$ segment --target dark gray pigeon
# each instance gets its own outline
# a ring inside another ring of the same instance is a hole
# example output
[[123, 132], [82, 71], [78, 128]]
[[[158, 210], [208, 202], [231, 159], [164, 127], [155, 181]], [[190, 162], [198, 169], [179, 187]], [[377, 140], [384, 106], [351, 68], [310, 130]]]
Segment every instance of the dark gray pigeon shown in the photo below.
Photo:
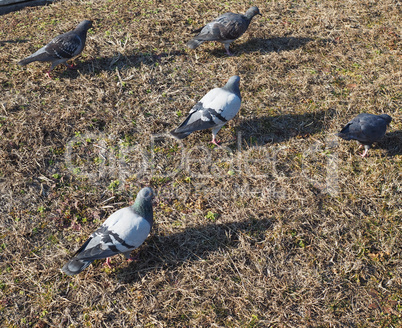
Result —
[[390, 116], [386, 114], [376, 115], [372, 114], [362, 113], [357, 116], [350, 121], [346, 125], [337, 135], [345, 140], [357, 140], [361, 144], [360, 147], [364, 146], [365, 150], [361, 156], [365, 157], [372, 144], [373, 143], [380, 140], [386, 133], [386, 129], [392, 120]]
[[88, 29], [92, 27], [92, 22], [88, 20], [84, 20], [72, 31], [60, 35], [54, 38], [46, 45], [28, 57], [20, 61], [18, 65], [23, 66], [35, 61], [46, 62], [52, 62], [51, 68], [47, 71], [47, 74], [51, 79], [50, 72], [56, 65], [63, 64], [70, 68], [74, 67], [66, 64], [66, 61], [80, 54], [84, 48]]
[[110, 267], [110, 257], [118, 254], [123, 253], [128, 260], [133, 260], [130, 256], [131, 251], [137, 248], [144, 242], [151, 230], [153, 223], [153, 213], [152, 204], [153, 192], [151, 188], [147, 187], [140, 190], [133, 205], [129, 207], [122, 208], [114, 213], [96, 230], [67, 263], [63, 266], [62, 271], [68, 275], [74, 275], [79, 273], [89, 266], [94, 260], [106, 258], [106, 265]]
[[212, 133], [213, 137], [211, 142], [219, 147], [219, 141], [216, 141], [216, 135], [223, 126], [238, 113], [241, 103], [241, 99], [239, 87], [240, 77], [235, 75], [230, 78], [224, 87], [220, 88], [215, 88], [210, 91], [191, 109], [187, 118], [180, 126], [170, 133], [177, 139], [183, 139], [195, 131], [212, 128]]
[[192, 33], [200, 33], [186, 44], [189, 48], [194, 49], [206, 41], [217, 41], [223, 43], [226, 51], [228, 55], [232, 55], [229, 50], [230, 43], [239, 38], [247, 29], [252, 19], [256, 15], [262, 15], [259, 11], [258, 7], [254, 6], [249, 8], [245, 14], [237, 14], [229, 12], [222, 15], [199, 29], [192, 31]]

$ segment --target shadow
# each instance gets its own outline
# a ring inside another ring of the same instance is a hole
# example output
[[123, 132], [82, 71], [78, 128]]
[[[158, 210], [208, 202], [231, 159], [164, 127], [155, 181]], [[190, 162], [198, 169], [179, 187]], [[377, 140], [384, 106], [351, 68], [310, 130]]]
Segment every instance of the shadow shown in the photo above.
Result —
[[[258, 51], [263, 54], [267, 53], [285, 51], [293, 50], [302, 47], [315, 39], [304, 37], [275, 37], [268, 39], [256, 38], [252, 38], [245, 42], [241, 43], [236, 43], [236, 41], [231, 44], [230, 51], [236, 56], [246, 53], [254, 52]], [[210, 54], [219, 57], [227, 57], [223, 45], [217, 42], [216, 41], [217, 48], [210, 50]]]
[[[83, 74], [97, 74], [103, 71], [116, 71], [117, 68], [120, 71], [133, 67], [138, 68], [142, 65], [153, 66], [159, 65], [168, 62], [174, 61], [176, 56], [189, 55], [183, 51], [174, 51], [167, 53], [163, 52], [161, 53], [137, 53], [130, 55], [124, 55], [119, 53], [111, 57], [97, 57], [96, 59], [90, 58], [92, 59], [81, 60], [78, 58], [72, 61], [76, 63], [76, 70], [65, 69], [62, 65], [57, 66], [65, 71], [60, 71], [56, 77], [61, 79], [66, 77], [74, 79], [81, 75], [76, 71], [79, 70]], [[53, 72], [57, 72], [56, 68]]]
[[262, 53], [267, 53], [285, 51], [293, 50], [304, 46], [309, 42], [313, 40], [312, 38], [304, 37], [274, 37], [269, 39], [253, 38], [242, 44], [236, 45], [234, 46], [233, 51], [239, 54], [245, 53], [253, 51], [259, 51]]
[[240, 131], [242, 135], [242, 140], [248, 143], [252, 141], [254, 145], [263, 145], [269, 142], [279, 143], [295, 137], [299, 137], [306, 138], [321, 131], [326, 126], [326, 122], [332, 119], [337, 112], [333, 109], [323, 110], [323, 111], [301, 114], [290, 114], [271, 116], [258, 117], [250, 119], [242, 120], [236, 131]]
[[402, 130], [397, 130], [399, 131], [395, 131], [387, 133], [386, 134], [382, 139], [382, 140], [377, 143], [377, 147], [383, 149], [387, 150], [388, 156], [402, 155]]
[[2, 46], [6, 44], [7, 43], [15, 43], [13, 44], [25, 43], [29, 41], [30, 40], [22, 39], [21, 40], [19, 39], [15, 40], [0, 40], [0, 46]]
[[156, 231], [153, 235], [140, 250], [139, 255], [139, 259], [131, 264], [126, 268], [119, 270], [116, 275], [118, 279], [125, 282], [140, 281], [142, 276], [148, 272], [163, 269], [173, 269], [185, 263], [206, 259], [210, 254], [229, 247], [236, 247], [240, 243], [238, 236], [242, 233], [246, 233], [254, 237], [249, 241], [256, 243], [265, 239], [266, 230], [273, 228], [271, 220], [265, 218], [259, 219], [254, 218], [246, 221], [226, 224], [218, 224], [212, 223], [199, 227], [189, 228], [184, 231], [166, 236], [159, 235]]
[[26, 7], [44, 6], [50, 4], [55, 1], [53, 0], [23, 0], [25, 1], [14, 2], [13, 4], [13, 2], [0, 6], [0, 16], [11, 12], [17, 11]]

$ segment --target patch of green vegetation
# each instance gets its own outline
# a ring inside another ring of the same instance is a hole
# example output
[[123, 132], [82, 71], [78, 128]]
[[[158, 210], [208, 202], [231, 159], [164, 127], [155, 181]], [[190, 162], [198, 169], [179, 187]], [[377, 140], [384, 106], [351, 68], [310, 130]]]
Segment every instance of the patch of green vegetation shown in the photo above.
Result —
[[215, 212], [208, 211], [208, 212], [205, 217], [205, 218], [214, 222], [218, 219], [219, 215], [218, 213], [213, 213]]

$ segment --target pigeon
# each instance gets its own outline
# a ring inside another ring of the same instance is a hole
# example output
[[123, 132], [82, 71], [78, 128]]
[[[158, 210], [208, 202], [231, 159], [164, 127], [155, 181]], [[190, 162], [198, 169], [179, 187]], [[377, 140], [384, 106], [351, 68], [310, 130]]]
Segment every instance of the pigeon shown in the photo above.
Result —
[[200, 33], [186, 44], [190, 49], [194, 49], [206, 41], [217, 41], [223, 43], [227, 54], [230, 56], [232, 55], [229, 50], [230, 43], [239, 38], [247, 29], [252, 19], [256, 15], [262, 15], [257, 7], [253, 6], [247, 10], [245, 14], [237, 14], [229, 12], [222, 15], [199, 29], [192, 31], [192, 33]]
[[67, 65], [66, 61], [80, 54], [84, 48], [88, 29], [92, 28], [92, 22], [88, 20], [84, 20], [73, 30], [53, 38], [49, 43], [28, 57], [20, 61], [17, 65], [23, 66], [35, 61], [46, 62], [52, 62], [50, 69], [47, 72], [48, 77], [51, 79], [50, 72], [56, 65], [63, 64], [69, 68], [73, 68], [73, 66]]
[[220, 141], [216, 141], [216, 135], [223, 126], [237, 114], [240, 108], [241, 102], [240, 90], [239, 89], [240, 77], [236, 75], [230, 78], [224, 87], [220, 88], [215, 88], [211, 90], [191, 109], [187, 118], [178, 128], [170, 132], [176, 139], [183, 139], [195, 131], [212, 128], [212, 141], [210, 142], [218, 146]]
[[105, 265], [110, 267], [110, 257], [122, 252], [128, 260], [134, 260], [130, 256], [131, 251], [137, 248], [144, 242], [151, 230], [153, 223], [153, 213], [152, 204], [153, 192], [151, 188], [147, 187], [140, 190], [133, 205], [129, 207], [122, 208], [111, 215], [107, 219], [89, 238], [78, 250], [71, 259], [63, 266], [62, 271], [68, 275], [74, 275], [79, 273], [89, 266], [94, 260], [106, 258]]
[[361, 156], [364, 158], [367, 154], [373, 142], [379, 141], [385, 134], [387, 127], [393, 119], [387, 114], [376, 115], [372, 114], [362, 113], [357, 116], [350, 121], [346, 125], [337, 135], [345, 140], [356, 140], [360, 143], [360, 147], [364, 146], [365, 150]]

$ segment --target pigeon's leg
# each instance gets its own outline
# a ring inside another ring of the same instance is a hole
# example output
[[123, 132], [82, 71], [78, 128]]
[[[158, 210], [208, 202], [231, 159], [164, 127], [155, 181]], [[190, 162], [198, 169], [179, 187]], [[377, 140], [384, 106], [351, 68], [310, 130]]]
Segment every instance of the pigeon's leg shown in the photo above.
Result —
[[139, 256], [138, 252], [134, 257], [130, 256], [131, 255], [131, 251], [128, 251], [130, 252], [123, 253], [128, 263], [129, 262], [138, 260]]
[[128, 259], [127, 257], [127, 262], [137, 261], [139, 258], [139, 254], [134, 255], [136, 256], [130, 256]]
[[230, 43], [224, 43], [224, 45], [226, 52], [228, 56], [233, 56], [233, 54], [229, 51]]
[[108, 267], [110, 270], [112, 268], [111, 265], [110, 259], [111, 258], [107, 257], [105, 263], [102, 265]]
[[76, 69], [76, 65], [72, 65], [74, 64], [70, 65], [65, 62], [64, 65], [69, 69]]
[[217, 142], [216, 137], [214, 134], [211, 142], [210, 140], [210, 144], [211, 143], [219, 147], [220, 147], [220, 145], [221, 141], [219, 139]]
[[368, 151], [370, 148], [370, 146], [366, 145], [364, 147], [365, 149], [363, 153], [362, 155], [361, 153], [361, 157], [363, 158], [367, 156]]
[[51, 79], [52, 79], [52, 76], [51, 78], [50, 73], [54, 68], [56, 65], [57, 67], [58, 62], [52, 62], [51, 66], [47, 72], [47, 76]]

